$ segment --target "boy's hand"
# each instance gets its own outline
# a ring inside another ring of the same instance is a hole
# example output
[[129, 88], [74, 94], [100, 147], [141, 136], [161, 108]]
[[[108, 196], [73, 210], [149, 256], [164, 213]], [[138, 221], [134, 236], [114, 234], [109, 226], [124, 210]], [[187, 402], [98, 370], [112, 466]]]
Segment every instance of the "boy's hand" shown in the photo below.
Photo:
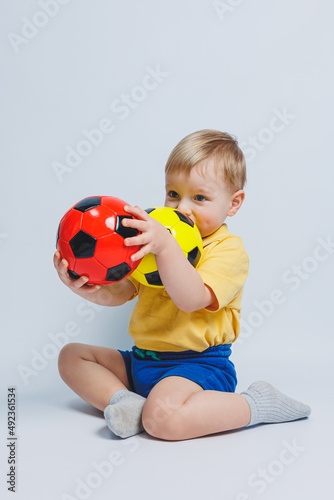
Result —
[[123, 304], [132, 298], [136, 291], [135, 286], [130, 281], [126, 279], [119, 282], [108, 285], [92, 285], [88, 284], [88, 276], [82, 276], [76, 280], [71, 278], [68, 273], [68, 262], [64, 259], [62, 259], [59, 251], [54, 254], [54, 265], [62, 282], [75, 293], [85, 299], [96, 304], [106, 306], [118, 306]]
[[190, 264], [176, 240], [164, 225], [154, 219], [146, 212], [138, 207], [125, 206], [124, 210], [138, 219], [123, 219], [122, 224], [127, 227], [135, 228], [139, 230], [141, 234], [124, 240], [126, 246], [138, 245], [142, 245], [139, 251], [133, 255], [131, 259], [135, 261], [150, 253], [155, 255], [160, 277], [166, 291], [176, 306], [183, 311], [190, 312], [210, 306], [216, 300], [213, 292], [206, 286], [197, 270]]
[[68, 263], [65, 259], [61, 259], [60, 251], [56, 251], [54, 255], [54, 265], [60, 278], [62, 282], [74, 292], [84, 297], [88, 294], [92, 294], [100, 289], [100, 285], [87, 285], [88, 277], [82, 276], [76, 280], [71, 278], [68, 273]]
[[122, 224], [126, 227], [137, 228], [141, 233], [141, 234], [124, 240], [124, 244], [127, 246], [141, 245], [141, 249], [130, 258], [134, 262], [142, 258], [146, 255], [150, 253], [157, 255], [163, 251], [171, 244], [173, 244], [173, 237], [163, 224], [154, 219], [145, 211], [137, 206], [133, 207], [126, 205], [123, 209], [138, 219], [123, 219]]

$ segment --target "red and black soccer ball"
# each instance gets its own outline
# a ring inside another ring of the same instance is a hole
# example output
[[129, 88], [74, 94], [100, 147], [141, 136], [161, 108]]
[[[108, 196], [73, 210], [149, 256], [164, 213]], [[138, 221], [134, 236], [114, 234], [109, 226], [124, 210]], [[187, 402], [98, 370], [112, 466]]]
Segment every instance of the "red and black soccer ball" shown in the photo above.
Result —
[[133, 228], [125, 227], [121, 224], [124, 218], [134, 218], [124, 211], [125, 202], [117, 198], [108, 196], [94, 196], [85, 198], [72, 207], [61, 220], [59, 225], [56, 246], [62, 257], [67, 260], [69, 264], [68, 271], [70, 276], [75, 279], [83, 275], [89, 278], [88, 283], [104, 285], [121, 281], [129, 275], [138, 266], [140, 261], [132, 262], [130, 257], [139, 250], [139, 246], [125, 247], [124, 239], [138, 234], [138, 230]]

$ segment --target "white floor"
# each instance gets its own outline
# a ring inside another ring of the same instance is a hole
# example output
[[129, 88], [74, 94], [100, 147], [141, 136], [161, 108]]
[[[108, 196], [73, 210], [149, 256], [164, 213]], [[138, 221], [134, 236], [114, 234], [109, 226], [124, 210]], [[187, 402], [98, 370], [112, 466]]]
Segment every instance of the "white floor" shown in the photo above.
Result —
[[[113, 436], [105, 425], [102, 414], [81, 400], [64, 385], [60, 385], [60, 390], [52, 394], [20, 396], [17, 428], [18, 436], [16, 453], [18, 460], [16, 494], [7, 491], [5, 473], [8, 469], [5, 447], [5, 439], [1, 439], [1, 498], [14, 498], [18, 500], [128, 499], [169, 500], [197, 499], [220, 500], [251, 500], [263, 498], [267, 500], [333, 498], [333, 434], [331, 418], [334, 402], [325, 396], [325, 391], [312, 393], [306, 402], [312, 406], [313, 412], [310, 418], [284, 424], [264, 425], [218, 435], [182, 442], [165, 442], [153, 439], [144, 433], [125, 440]], [[293, 382], [293, 394], [304, 394], [305, 388]]]

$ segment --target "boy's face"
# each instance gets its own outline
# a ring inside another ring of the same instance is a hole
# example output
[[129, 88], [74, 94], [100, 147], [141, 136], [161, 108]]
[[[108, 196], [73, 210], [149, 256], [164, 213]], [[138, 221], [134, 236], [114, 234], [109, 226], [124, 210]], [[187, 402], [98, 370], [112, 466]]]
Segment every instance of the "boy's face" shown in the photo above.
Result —
[[224, 184], [222, 180], [218, 179], [212, 159], [208, 159], [202, 161], [191, 170], [189, 175], [183, 172], [175, 173], [168, 173], [166, 176], [166, 191], [165, 206], [169, 207], [176, 208], [188, 216], [197, 226], [203, 238], [215, 232], [224, 222], [227, 216], [233, 216], [239, 209], [244, 199], [244, 191], [240, 190], [235, 193], [231, 193]]

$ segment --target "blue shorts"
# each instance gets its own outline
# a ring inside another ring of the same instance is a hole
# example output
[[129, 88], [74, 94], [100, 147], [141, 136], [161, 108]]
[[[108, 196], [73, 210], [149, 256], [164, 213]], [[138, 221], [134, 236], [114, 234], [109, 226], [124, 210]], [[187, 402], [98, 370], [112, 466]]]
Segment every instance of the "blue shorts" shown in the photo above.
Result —
[[147, 397], [152, 388], [162, 379], [171, 376], [177, 376], [186, 378], [198, 384], [205, 390], [213, 390], [225, 392], [234, 392], [237, 384], [237, 379], [234, 365], [229, 359], [231, 352], [231, 344], [211, 347], [202, 352], [191, 351], [191, 350], [179, 352], [163, 352], [149, 351], [138, 349], [135, 345], [131, 351], [118, 351], [122, 354], [125, 364], [128, 378], [132, 391], [141, 395]]

